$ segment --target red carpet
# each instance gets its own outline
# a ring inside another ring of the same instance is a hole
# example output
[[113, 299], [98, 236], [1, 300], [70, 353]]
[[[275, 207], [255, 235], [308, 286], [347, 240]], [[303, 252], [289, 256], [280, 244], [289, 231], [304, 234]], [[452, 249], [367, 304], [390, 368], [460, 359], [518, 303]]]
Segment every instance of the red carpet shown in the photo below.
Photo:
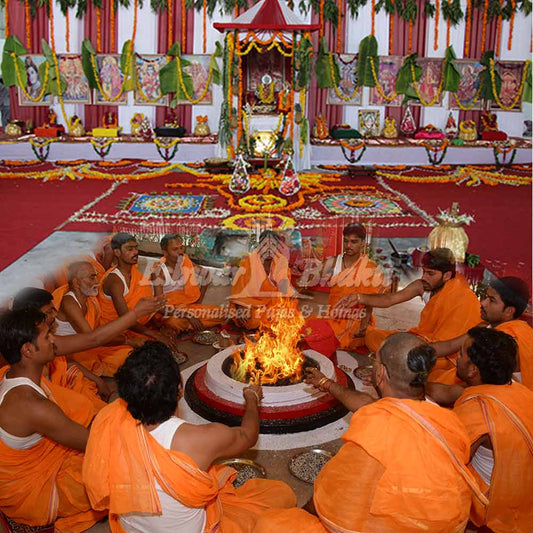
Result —
[[0, 194], [2, 201], [2, 207], [0, 211], [0, 234], [2, 246], [2, 253], [0, 257], [0, 271], [24, 254], [52, 233], [56, 227], [63, 222], [75, 211], [110, 187], [109, 182], [87, 180], [43, 182], [39, 180], [21, 179], [0, 179]]
[[[128, 165], [91, 163], [90, 167], [78, 167], [75, 174], [95, 178], [94, 171], [106, 173], [108, 178], [127, 173], [131, 181], [121, 184], [109, 180], [91, 179], [44, 182], [40, 180], [16, 179], [0, 179], [4, 210], [0, 213], [4, 250], [0, 265], [2, 269], [43, 239], [83, 207], [77, 222], [68, 222], [62, 229], [84, 231], [111, 231], [115, 229], [126, 229], [128, 220], [140, 227], [151, 223], [159, 230], [168, 220], [169, 228], [182, 225], [201, 228], [218, 226], [224, 218], [220, 213], [247, 215], [238, 203], [242, 196], [228, 194], [227, 184], [217, 178], [196, 177], [174, 167], [168, 172], [154, 164], [131, 161]], [[469, 252], [478, 254], [491, 271], [500, 274], [515, 274], [531, 281], [531, 187], [506, 185], [469, 187], [452, 183], [410, 183], [366, 177], [351, 178], [344, 176], [333, 185], [326, 173], [319, 179], [308, 178], [304, 196], [286, 197], [288, 205], [278, 210], [277, 218], [291, 217], [308, 233], [315, 229], [331, 234], [353, 217], [343, 215], [341, 210], [332, 215], [322, 201], [326, 194], [334, 198], [333, 208], [342, 209], [342, 194], [364, 193], [364, 188], [377, 202], [378, 210], [383, 208], [382, 216], [372, 218], [376, 226], [372, 234], [381, 237], [426, 237], [430, 231], [426, 217], [417, 207], [431, 216], [438, 214], [439, 208], [448, 209], [454, 201], [459, 201], [461, 213], [473, 214], [476, 220], [467, 230], [470, 240]], [[166, 194], [180, 195], [195, 194], [205, 196], [208, 208], [192, 217], [159, 215], [152, 217], [122, 212], [119, 206], [126, 200], [134, 198], [133, 193], [156, 193], [160, 199]], [[24, 175], [54, 167], [50, 164], [30, 166], [25, 174], [21, 165], [11, 171]], [[401, 213], [386, 212], [388, 200], [394, 200]], [[59, 171], [50, 178], [57, 180], [65, 168], [58, 164]], [[311, 214], [303, 219], [295, 216], [303, 211]], [[104, 193], [104, 197], [90, 205], [95, 199]], [[272, 187], [271, 194], [276, 197], [277, 190]], [[219, 216], [209, 216], [219, 209]], [[259, 193], [252, 188], [247, 194]], [[357, 207], [366, 206], [364, 200]], [[153, 175], [151, 179], [138, 179]]]

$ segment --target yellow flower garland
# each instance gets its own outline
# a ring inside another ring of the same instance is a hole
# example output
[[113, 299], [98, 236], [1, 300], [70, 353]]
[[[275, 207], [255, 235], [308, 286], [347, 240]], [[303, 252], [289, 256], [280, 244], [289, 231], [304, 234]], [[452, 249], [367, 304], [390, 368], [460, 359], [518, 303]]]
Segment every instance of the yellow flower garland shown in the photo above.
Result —
[[417, 84], [416, 77], [415, 69], [413, 64], [411, 64], [411, 71], [413, 83], [413, 86], [421, 104], [426, 107], [433, 106], [438, 100], [441, 94], [443, 89], [444, 75], [444, 62], [443, 65], [443, 70], [442, 68], [440, 83], [437, 92], [435, 96], [432, 100], [428, 102], [424, 101]]
[[274, 83], [272, 80], [269, 86], [269, 92], [267, 96], [264, 95], [264, 91], [263, 84], [261, 83], [258, 88], [260, 101], [266, 104], [269, 104], [273, 102], [274, 98]]
[[[90, 60], [93, 71], [93, 74], [99, 91], [103, 98], [108, 102], [115, 102], [120, 99], [124, 92], [125, 86], [130, 75], [129, 70], [124, 75], [120, 89], [117, 95], [114, 97], [109, 96], [104, 90], [102, 86], [97, 68], [96, 62], [94, 54], [90, 54]], [[127, 61], [128, 70], [131, 64], [132, 54], [132, 45], [130, 45], [129, 50]]]
[[15, 53], [11, 52], [11, 56], [13, 59], [16, 74], [19, 85], [22, 90], [24, 94], [30, 101], [37, 102], [41, 101], [43, 98], [48, 84], [49, 70], [49, 66], [47, 61], [45, 67], [45, 78], [40, 92], [37, 97], [32, 97], [27, 91], [20, 74], [18, 63], [18, 58]]
[[157, 137], [152, 138], [155, 145], [162, 149], [170, 149], [177, 145], [177, 144], [181, 142], [181, 138], [174, 138], [170, 141], [162, 141], [161, 138]]
[[[189, 95], [186, 89], [183, 78], [181, 67], [181, 61], [179, 56], [177, 54], [176, 58], [178, 73], [178, 78], [181, 90], [188, 101], [192, 104], [197, 104], [202, 101], [205, 97], [209, 89], [213, 72], [213, 67], [209, 68], [208, 78], [205, 86], [199, 98], [195, 99]], [[214, 54], [211, 55], [211, 61], [214, 57]]]
[[375, 68], [375, 66], [374, 61], [372, 56], [369, 56], [370, 63], [371, 67], [371, 70], [376, 88], [381, 97], [386, 101], [389, 102], [393, 101], [398, 95], [395, 91], [392, 96], [387, 96], [384, 92], [379, 81]]
[[135, 78], [137, 90], [138, 93], [144, 101], [150, 103], [154, 103], [160, 100], [163, 96], [159, 87], [158, 94], [155, 98], [153, 98], [147, 97], [142, 88], [142, 87], [139, 82], [138, 76], [135, 77]]
[[506, 106], [502, 103], [496, 90], [495, 81], [495, 66], [494, 61], [491, 57], [490, 61], [490, 72], [492, 91], [494, 97], [496, 102], [500, 108], [507, 111], [512, 110], [516, 106], [522, 95], [528, 70], [530, 68], [531, 60], [527, 60], [524, 65], [521, 83], [519, 89], [515, 98], [510, 106]]
[[463, 106], [458, 97], [456, 92], [452, 93], [459, 108], [464, 111], [468, 111], [472, 109], [476, 103], [479, 98], [481, 90], [481, 88], [479, 88], [475, 95], [471, 105], [467, 106]]
[[[355, 89], [350, 96], [344, 96], [339, 90], [337, 84], [334, 83], [334, 91], [339, 98], [344, 101], [351, 101], [356, 95], [359, 89], [359, 85], [356, 85]], [[331, 52], [329, 55], [329, 60], [330, 74], [333, 81], [334, 82], [335, 78], [333, 62], [333, 55]]]

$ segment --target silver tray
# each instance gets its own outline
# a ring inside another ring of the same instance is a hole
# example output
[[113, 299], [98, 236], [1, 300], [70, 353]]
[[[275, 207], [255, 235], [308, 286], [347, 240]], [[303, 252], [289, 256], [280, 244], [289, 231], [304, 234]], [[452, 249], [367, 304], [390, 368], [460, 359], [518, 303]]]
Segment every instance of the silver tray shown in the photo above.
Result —
[[369, 366], [365, 366], [357, 367], [353, 372], [354, 374], [358, 379], [363, 380], [363, 378], [372, 374], [372, 369], [373, 369], [372, 365], [367, 365]]
[[211, 345], [219, 339], [218, 335], [216, 332], [209, 330], [205, 330], [196, 333], [193, 337], [192, 341], [198, 344], [207, 345]]
[[300, 453], [292, 457], [289, 462], [288, 467], [291, 474], [298, 479], [307, 483], [313, 484], [316, 478], [325, 464], [334, 456], [334, 454], [325, 450], [319, 449], [312, 449]]
[[243, 485], [247, 480], [255, 478], [266, 478], [267, 474], [265, 468], [261, 465], [249, 459], [239, 458], [230, 458], [216, 462], [231, 467], [237, 470], [237, 476], [233, 483], [234, 487], [237, 488]]

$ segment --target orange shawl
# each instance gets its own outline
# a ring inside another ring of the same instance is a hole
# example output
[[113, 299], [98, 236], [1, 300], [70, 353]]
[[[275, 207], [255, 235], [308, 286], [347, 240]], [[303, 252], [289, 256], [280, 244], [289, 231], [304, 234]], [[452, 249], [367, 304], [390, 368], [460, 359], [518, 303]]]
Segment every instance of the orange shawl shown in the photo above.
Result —
[[525, 322], [521, 320], [512, 320], [498, 325], [495, 329], [502, 331], [514, 337], [518, 345], [518, 353], [520, 364], [520, 368], [522, 383], [531, 390], [533, 390], [533, 329]]
[[[137, 265], [133, 265], [131, 272], [131, 280], [128, 293], [124, 297], [129, 310], [133, 308], [142, 297], [153, 297], [150, 281], [141, 274]], [[111, 298], [104, 294], [101, 285], [98, 297], [98, 301], [100, 305], [101, 313], [101, 320], [102, 324], [108, 323], [118, 318], [118, 315]], [[140, 318], [136, 321], [142, 324], [146, 324], [150, 320], [150, 316]], [[106, 273], [102, 280], [102, 284], [110, 273], [117, 267], [113, 266]]]
[[480, 493], [465, 465], [469, 457], [469, 439], [457, 416], [451, 412], [428, 402], [385, 398], [360, 409], [352, 416], [349, 429], [343, 436], [345, 443], [336, 456], [327, 463], [315, 481], [314, 496], [315, 507], [321, 520], [333, 532], [376, 531], [382, 533], [426, 531], [453, 532], [463, 531], [468, 519], [472, 495], [470, 485]]
[[[92, 329], [94, 329], [100, 325], [100, 317], [101, 313], [99, 304], [97, 298], [91, 296], [87, 298], [87, 310], [85, 316], [86, 320]], [[53, 304], [56, 309], [59, 310], [64, 296], [70, 289], [68, 284], [65, 284], [56, 289], [53, 293]]]
[[[274, 256], [271, 267], [270, 275], [267, 275], [264, 268], [258, 251], [253, 251], [245, 258], [235, 276], [232, 286], [232, 298], [238, 300], [245, 301], [253, 305], [260, 305], [273, 298], [286, 297], [290, 297], [294, 295], [294, 289], [290, 283], [291, 277], [288, 262], [285, 256], [278, 254]], [[288, 290], [287, 294], [280, 293], [278, 286], [284, 280], [288, 280]]]
[[490, 505], [485, 509], [477, 505], [472, 507], [471, 518], [477, 526], [486, 525], [494, 531], [505, 533], [530, 530], [533, 523], [533, 507], [531, 503], [533, 486], [533, 392], [519, 383], [514, 382], [508, 385], [484, 385], [468, 387], [455, 404], [454, 410], [466, 427], [472, 444], [483, 435], [488, 434], [491, 438], [495, 461], [489, 489], [472, 467], [473, 473], [488, 495]]
[[[167, 300], [169, 305], [177, 306], [191, 304], [195, 302], [200, 298], [201, 292], [197, 282], [193, 264], [187, 254], [183, 254], [183, 260], [181, 266], [184, 282], [184, 289], [165, 293], [165, 297]], [[154, 265], [153, 270], [159, 265], [166, 262], [164, 257]]]
[[[17, 450], [9, 447], [0, 440], [0, 508], [11, 518], [19, 522], [33, 526], [46, 525], [55, 522], [57, 531], [76, 532], [85, 531], [105, 515], [92, 511], [81, 478], [81, 467], [83, 456], [81, 452], [67, 448], [44, 436], [36, 445], [24, 450]], [[58, 405], [69, 418], [87, 427], [94, 417], [94, 408], [90, 402], [79, 401], [73, 402], [72, 391], [43, 379], [41, 386], [49, 399]], [[2, 379], [9, 367], [0, 368], [0, 379]]]
[[[329, 282], [331, 289], [328, 303], [330, 307], [330, 311], [337, 302], [343, 297], [354, 293], [369, 294], [374, 294], [384, 292], [385, 286], [384, 277], [377, 264], [369, 259], [366, 255], [362, 255], [352, 266], [343, 270], [331, 278]], [[349, 312], [355, 318], [330, 318], [329, 322], [337, 337], [340, 343], [340, 347], [346, 349], [354, 348], [363, 343], [361, 338], [359, 343], [353, 336], [358, 334], [361, 326], [361, 319], [357, 314], [358, 310], [362, 310], [365, 306], [358, 306]]]
[[[227, 517], [226, 527], [221, 527], [220, 532], [246, 531], [239, 527], [239, 511], [244, 522], [250, 519], [248, 515], [258, 515], [268, 509], [268, 505], [259, 501], [253, 502], [238, 498], [239, 491], [232, 488], [235, 470], [222, 466], [213, 466], [206, 472], [199, 469], [192, 459], [180, 452], [163, 448], [129, 413], [124, 400], [117, 400], [101, 411], [92, 425], [83, 468], [83, 474], [90, 500], [96, 509], [109, 509], [111, 530], [115, 533], [123, 533], [118, 516], [127, 513], [139, 513], [158, 514], [162, 512], [155, 486], [156, 478], [163, 490], [186, 506], [196, 508], [205, 507], [207, 514], [205, 532], [213, 532], [224, 522], [222, 497], [227, 498], [232, 508]], [[277, 507], [288, 507], [295, 504], [294, 494], [287, 496], [287, 488], [277, 481], [257, 480], [269, 484], [278, 494], [277, 501], [272, 501]], [[279, 498], [280, 491], [286, 501]], [[256, 488], [262, 484], [251, 484]], [[261, 498], [260, 491], [255, 493]], [[253, 495], [253, 489], [247, 493]]]

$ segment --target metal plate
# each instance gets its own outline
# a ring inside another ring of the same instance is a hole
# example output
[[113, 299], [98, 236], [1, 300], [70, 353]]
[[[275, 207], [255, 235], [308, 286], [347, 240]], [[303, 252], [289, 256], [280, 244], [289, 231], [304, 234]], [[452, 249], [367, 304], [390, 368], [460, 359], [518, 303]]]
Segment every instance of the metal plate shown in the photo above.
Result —
[[307, 483], [313, 484], [316, 478], [325, 464], [333, 457], [333, 453], [320, 449], [312, 449], [298, 454], [291, 458], [288, 466], [291, 474], [298, 479]]
[[361, 380], [362, 380], [366, 377], [371, 375], [372, 373], [372, 369], [373, 369], [372, 365], [368, 365], [370, 366], [362, 366], [357, 368], [353, 370], [355, 377], [356, 377]]
[[254, 478], [266, 478], [267, 474], [265, 468], [252, 460], [240, 458], [229, 458], [218, 462], [218, 464], [222, 464], [234, 468], [238, 473], [236, 478], [233, 483], [234, 487], [237, 488], [243, 485], [248, 480]]
[[211, 345], [218, 340], [218, 335], [215, 331], [205, 330], [196, 333], [193, 337], [192, 341], [198, 344], [207, 345]]

